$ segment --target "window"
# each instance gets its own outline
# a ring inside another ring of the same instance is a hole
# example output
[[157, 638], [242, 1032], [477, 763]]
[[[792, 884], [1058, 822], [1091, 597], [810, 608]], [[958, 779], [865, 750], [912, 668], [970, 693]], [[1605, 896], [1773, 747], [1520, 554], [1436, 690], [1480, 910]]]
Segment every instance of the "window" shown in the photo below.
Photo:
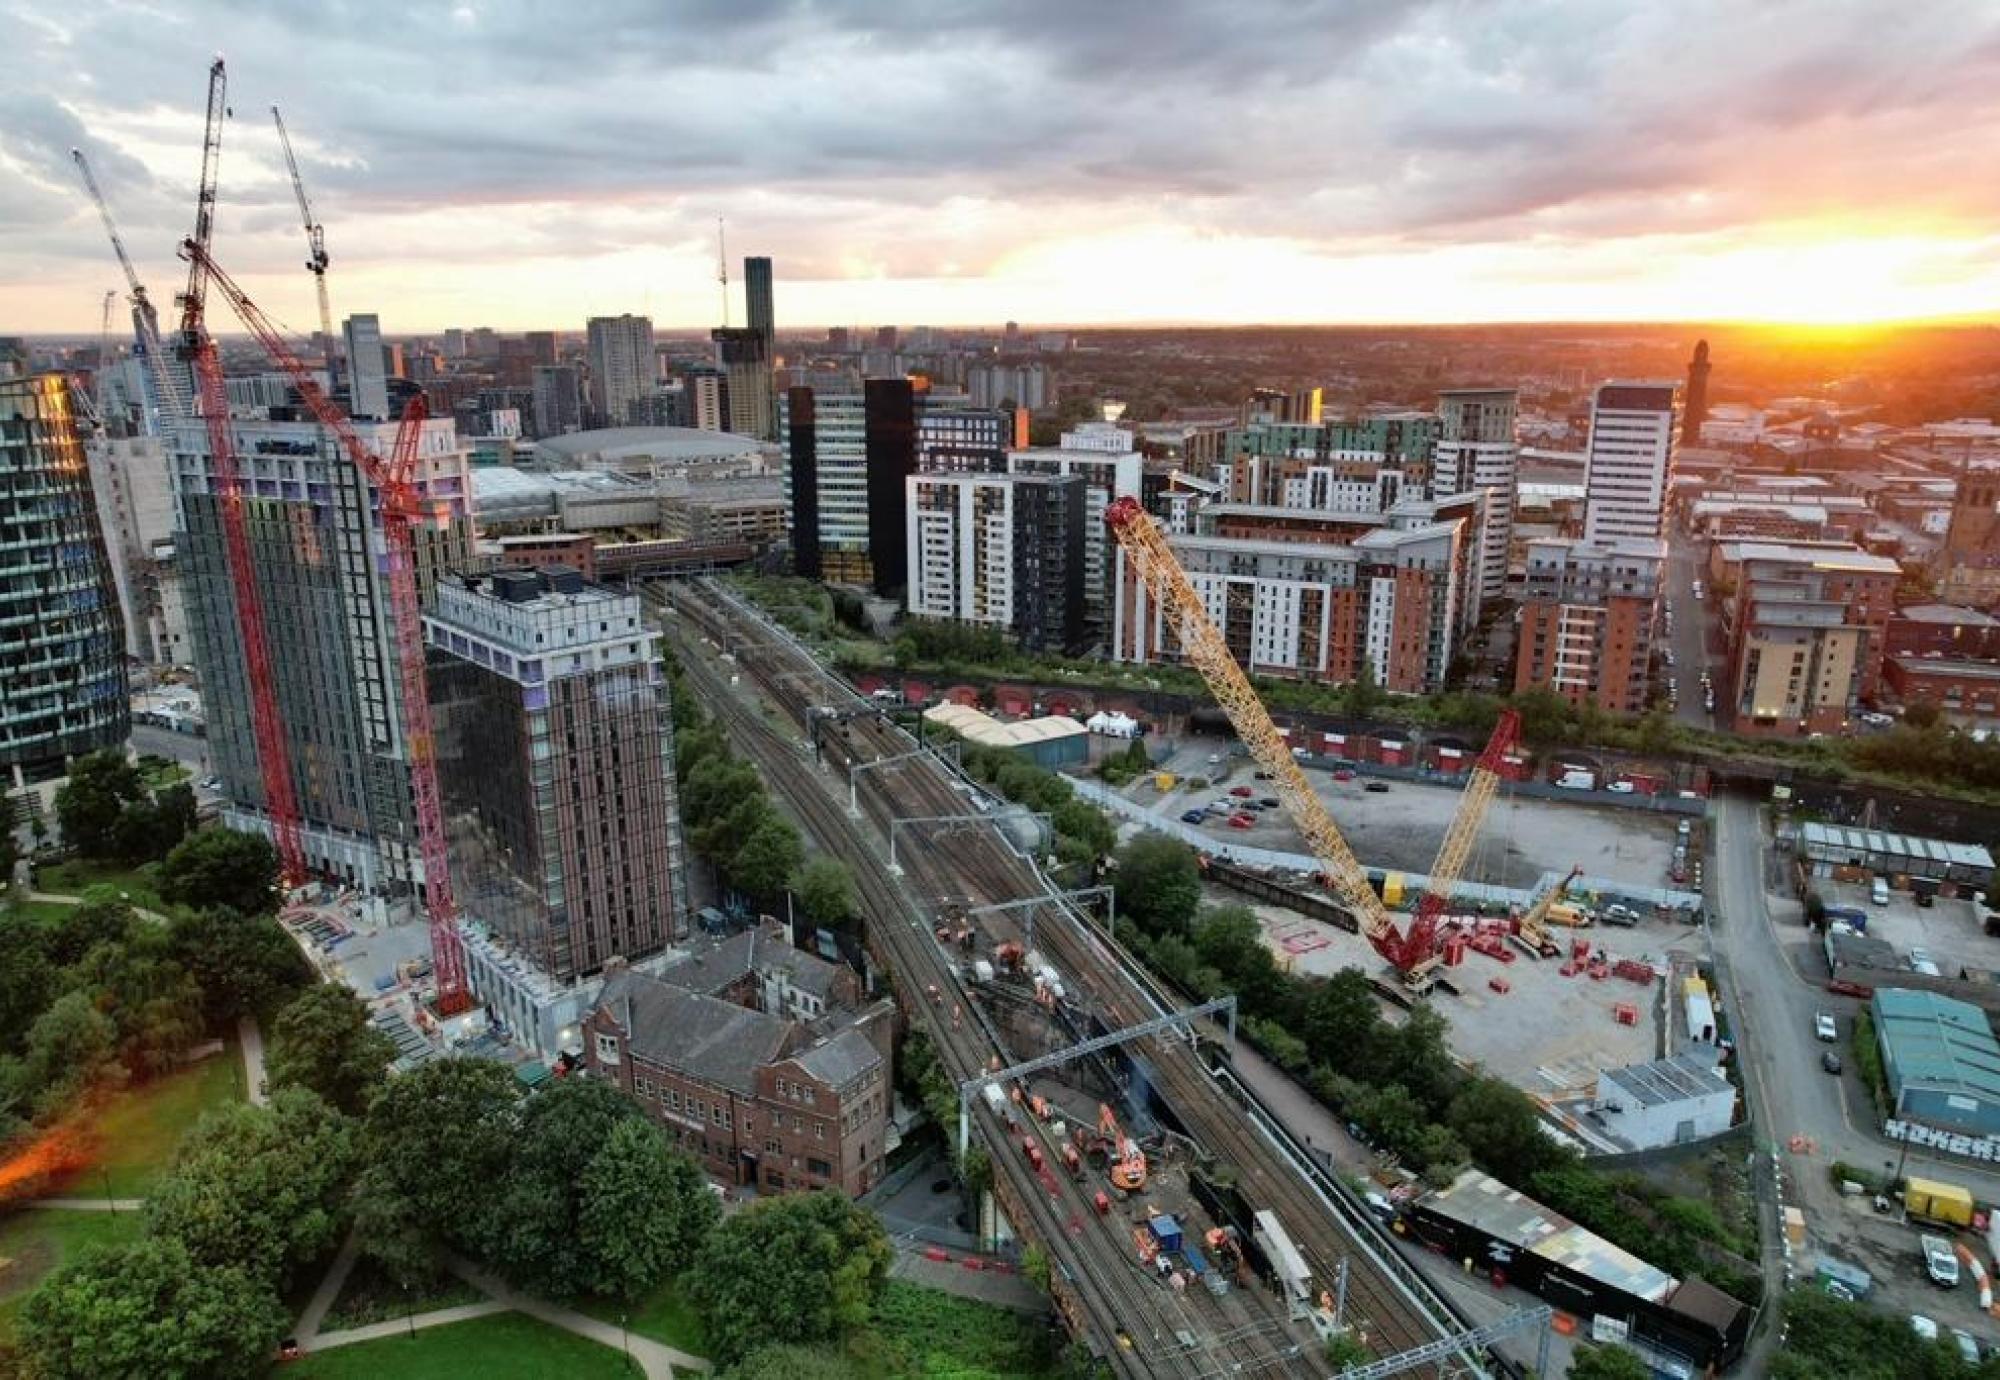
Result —
[[814, 1158], [809, 1158], [806, 1163], [808, 1172], [821, 1178], [829, 1178], [832, 1173], [832, 1166], [826, 1161]]
[[600, 1063], [611, 1065], [620, 1064], [620, 1047], [616, 1036], [600, 1033], [595, 1036], [596, 1055]]

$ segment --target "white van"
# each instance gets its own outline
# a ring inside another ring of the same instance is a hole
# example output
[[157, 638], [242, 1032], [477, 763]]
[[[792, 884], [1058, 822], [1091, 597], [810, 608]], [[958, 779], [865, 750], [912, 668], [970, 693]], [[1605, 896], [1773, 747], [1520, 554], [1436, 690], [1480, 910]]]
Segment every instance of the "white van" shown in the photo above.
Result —
[[1885, 878], [1879, 877], [1873, 879], [1871, 886], [1871, 903], [1878, 906], [1886, 906], [1889, 902], [1889, 889]]

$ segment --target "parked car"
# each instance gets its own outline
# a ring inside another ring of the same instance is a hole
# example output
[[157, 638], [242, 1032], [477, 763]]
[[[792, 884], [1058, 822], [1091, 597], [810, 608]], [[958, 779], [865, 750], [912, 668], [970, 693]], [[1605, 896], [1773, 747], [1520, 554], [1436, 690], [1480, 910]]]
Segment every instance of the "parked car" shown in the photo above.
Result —
[[1302, 760], [1306, 759], [1311, 755], [1308, 750], [1302, 747], [1295, 747], [1291, 749], [1292, 756], [1296, 759]]
[[1615, 780], [1607, 785], [1606, 790], [1611, 793], [1628, 794], [1634, 793], [1636, 789], [1635, 784], [1628, 780]]
[[1365, 784], [1364, 791], [1371, 793], [1386, 793], [1391, 789], [1387, 782], [1376, 780], [1371, 780]]
[[1871, 903], [1878, 906], [1886, 906], [1889, 902], [1889, 890], [1886, 879], [1878, 876], [1872, 880], [1870, 895]]
[[1814, 1026], [1816, 1037], [1823, 1042], [1835, 1042], [1838, 1038], [1837, 1024], [1833, 1015], [1823, 1012], [1815, 1013]]
[[1264, 808], [1271, 809], [1280, 807], [1282, 803], [1278, 797], [1272, 796], [1261, 797], [1258, 803]]
[[1250, 829], [1255, 822], [1254, 817], [1246, 814], [1239, 814], [1230, 817], [1228, 821], [1230, 827], [1238, 829]]
[[1957, 1286], [1960, 1276], [1959, 1261], [1949, 1242], [1940, 1236], [1924, 1235], [1920, 1240], [1927, 1275], [1933, 1283], [1942, 1288], [1951, 1289]]
[[1912, 1330], [1919, 1338], [1927, 1342], [1933, 1342], [1939, 1339], [1939, 1330], [1936, 1322], [1924, 1315], [1912, 1313], [1909, 1317], [1909, 1323]]
[[1822, 1068], [1827, 1072], [1834, 1075], [1841, 1074], [1843, 1067], [1840, 1056], [1834, 1051], [1828, 1050], [1823, 1052], [1821, 1060]]
[[1951, 1338], [1963, 1361], [1969, 1366], [1977, 1366], [1981, 1358], [1981, 1350], [1976, 1341], [1970, 1334], [1956, 1327], [1950, 1329]]
[[1217, 766], [1222, 765], [1225, 759], [1222, 753], [1213, 753], [1206, 758], [1208, 766]]
[[1273, 779], [1273, 773], [1260, 769], [1254, 773], [1254, 779], [1259, 780], [1269, 780]]
[[1180, 817], [1184, 823], [1201, 824], [1209, 817], [1205, 809], [1191, 809], [1182, 813]]
[[1346, 768], [1338, 768], [1333, 773], [1333, 779], [1337, 781], [1350, 782], [1354, 780], [1356, 775], [1352, 769]]

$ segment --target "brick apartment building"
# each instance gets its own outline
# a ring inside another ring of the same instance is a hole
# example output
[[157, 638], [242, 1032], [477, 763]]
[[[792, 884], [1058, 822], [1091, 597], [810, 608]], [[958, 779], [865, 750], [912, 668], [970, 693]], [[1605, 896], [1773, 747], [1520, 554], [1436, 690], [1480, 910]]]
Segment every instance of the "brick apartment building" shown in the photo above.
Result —
[[1992, 727], [2000, 723], [2000, 662], [1904, 655], [1887, 658], [1884, 669], [1884, 683], [1905, 705], [1927, 703], [1935, 705], [1947, 719], [1964, 727]]
[[1723, 606], [1723, 630], [1730, 650], [1718, 702], [1738, 732], [1768, 736], [1836, 733], [1846, 728], [1862, 699], [1872, 700], [1880, 690], [1882, 661], [1900, 568], [1895, 561], [1850, 546], [1832, 547], [1822, 543], [1730, 542], [1722, 561], [1735, 572], [1736, 587]]
[[604, 986], [583, 1027], [589, 1073], [614, 1082], [637, 1100], [717, 1181], [773, 1192], [830, 1188], [858, 1197], [882, 1178], [891, 1101], [892, 1005], [885, 1000], [864, 1006], [854, 972], [790, 947], [781, 926], [764, 925], [734, 936], [648, 976], [616, 961], [606, 966]]
[[1654, 538], [1605, 538], [1592, 541], [1550, 538], [1530, 541], [1516, 629], [1515, 691], [1547, 686], [1575, 705], [1592, 704], [1610, 713], [1640, 713], [1646, 708], [1649, 664], [1665, 545]]

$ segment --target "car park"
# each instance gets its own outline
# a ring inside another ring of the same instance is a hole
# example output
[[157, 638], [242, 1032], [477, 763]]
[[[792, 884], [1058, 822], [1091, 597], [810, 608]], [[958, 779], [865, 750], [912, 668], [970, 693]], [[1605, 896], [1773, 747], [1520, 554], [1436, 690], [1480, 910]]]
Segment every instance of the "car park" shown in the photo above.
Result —
[[1814, 1018], [1814, 1029], [1817, 1038], [1824, 1042], [1833, 1042], [1838, 1040], [1837, 1025], [1834, 1016], [1825, 1012], [1818, 1012]]

